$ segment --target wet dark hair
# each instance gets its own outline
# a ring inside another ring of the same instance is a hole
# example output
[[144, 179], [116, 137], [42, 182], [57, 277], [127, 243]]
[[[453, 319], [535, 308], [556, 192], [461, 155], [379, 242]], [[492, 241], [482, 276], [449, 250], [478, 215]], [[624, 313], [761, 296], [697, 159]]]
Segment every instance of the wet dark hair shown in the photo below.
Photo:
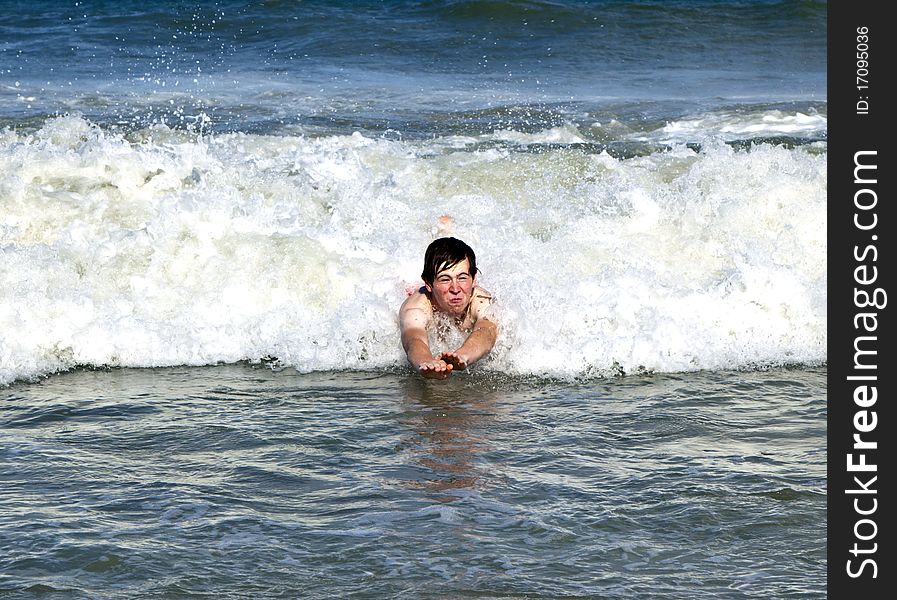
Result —
[[423, 281], [429, 285], [433, 285], [437, 273], [442, 270], [450, 268], [467, 258], [469, 262], [471, 277], [476, 276], [477, 271], [475, 254], [471, 247], [459, 239], [452, 237], [442, 237], [431, 242], [426, 251], [424, 261], [424, 269], [421, 275]]

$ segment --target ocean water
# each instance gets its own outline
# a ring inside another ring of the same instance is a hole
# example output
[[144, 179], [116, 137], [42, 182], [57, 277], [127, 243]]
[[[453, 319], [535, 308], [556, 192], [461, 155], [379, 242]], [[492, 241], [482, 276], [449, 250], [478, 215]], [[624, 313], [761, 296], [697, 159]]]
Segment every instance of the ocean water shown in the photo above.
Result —
[[[600, 597], [823, 597], [825, 589], [826, 137], [826, 3], [818, 2], [456, 0], [447, 2], [0, 2], [0, 477], [0, 590], [57, 591], [61, 597], [205, 596]], [[447, 382], [423, 382], [407, 370], [400, 344], [395, 310], [419, 280], [424, 248], [439, 235], [456, 235], [477, 250], [481, 284], [495, 296], [501, 334], [489, 358]]]
[[70, 372], [35, 383], [15, 383], [0, 394], [3, 405], [0, 453], [0, 590], [53, 598], [194, 598], [333, 598], [825, 598], [825, 369], [817, 368], [771, 371], [636, 375], [602, 381], [565, 382], [480, 374], [434, 382], [391, 372], [318, 372], [309, 374], [245, 365]]

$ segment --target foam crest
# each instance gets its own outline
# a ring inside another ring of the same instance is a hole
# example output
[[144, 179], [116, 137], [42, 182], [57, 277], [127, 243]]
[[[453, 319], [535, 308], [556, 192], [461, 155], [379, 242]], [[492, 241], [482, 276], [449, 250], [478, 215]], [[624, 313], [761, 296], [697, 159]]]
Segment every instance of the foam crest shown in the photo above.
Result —
[[827, 117], [817, 113], [806, 114], [801, 112], [774, 110], [755, 110], [743, 115], [740, 111], [708, 113], [699, 117], [682, 119], [669, 122], [657, 132], [653, 132], [644, 139], [657, 139], [667, 143], [684, 143], [707, 137], [713, 137], [730, 141], [760, 137], [783, 136], [810, 137], [817, 135], [823, 135], [827, 128]]
[[[300, 370], [388, 368], [404, 364], [395, 315], [408, 287], [418, 283], [424, 248], [437, 235], [456, 235], [475, 247], [482, 270], [480, 284], [495, 294], [501, 326], [499, 344], [480, 369], [527, 375], [573, 377], [648, 370], [669, 371], [820, 362], [825, 360], [825, 155], [766, 144], [740, 151], [720, 143], [695, 152], [686, 148], [625, 160], [566, 149], [524, 154], [499, 147], [472, 151], [442, 140], [406, 142], [352, 135], [315, 138], [234, 134], [198, 138], [157, 126], [126, 137], [110, 134], [77, 117], [61, 117], [32, 134], [0, 133], [0, 384], [80, 365], [140, 366], [193, 365], [272, 358]], [[558, 129], [544, 134], [548, 139], [571, 135]]]

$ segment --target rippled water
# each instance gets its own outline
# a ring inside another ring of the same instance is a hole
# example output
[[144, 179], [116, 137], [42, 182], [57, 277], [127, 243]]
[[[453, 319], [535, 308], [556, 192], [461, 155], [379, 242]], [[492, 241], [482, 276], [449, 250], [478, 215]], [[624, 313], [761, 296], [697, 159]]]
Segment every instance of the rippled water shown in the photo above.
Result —
[[398, 372], [331, 372], [306, 374], [241, 364], [215, 367], [70, 372], [31, 383], [16, 383], [0, 392], [0, 592], [43, 591], [46, 597], [304, 597], [496, 598], [500, 597], [701, 598], [825, 598], [825, 369], [669, 374], [574, 382], [516, 379], [479, 372], [434, 383]]

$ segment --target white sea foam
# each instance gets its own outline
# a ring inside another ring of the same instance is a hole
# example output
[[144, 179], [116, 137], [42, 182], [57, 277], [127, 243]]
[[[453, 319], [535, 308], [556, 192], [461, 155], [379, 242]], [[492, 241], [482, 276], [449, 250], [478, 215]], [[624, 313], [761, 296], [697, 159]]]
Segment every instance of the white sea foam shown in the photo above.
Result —
[[[400, 142], [354, 135], [313, 139], [235, 134], [197, 139], [159, 126], [124, 140], [77, 117], [60, 117], [33, 134], [0, 132], [0, 384], [82, 364], [124, 366], [196, 365], [273, 357], [300, 370], [385, 368], [404, 364], [395, 315], [407, 287], [418, 282], [424, 248], [437, 234], [455, 234], [477, 250], [483, 286], [495, 295], [502, 333], [493, 354], [480, 368], [515, 374], [568, 377], [643, 369], [670, 371], [825, 361], [826, 338], [825, 153], [763, 145], [744, 151], [710, 141], [699, 154], [685, 148], [628, 160], [567, 150], [527, 153], [498, 149], [460, 151], [440, 141]], [[437, 220], [447, 213], [455, 220], [448, 228]]]
[[827, 128], [827, 118], [823, 115], [786, 112], [777, 110], [756, 111], [746, 115], [735, 112], [723, 111], [704, 115], [700, 117], [683, 119], [670, 122], [658, 131], [642, 137], [649, 140], [658, 139], [666, 143], [683, 143], [692, 141], [697, 137], [712, 135], [724, 140], [732, 140], [768, 136], [807, 135], [816, 132], [824, 132]]

